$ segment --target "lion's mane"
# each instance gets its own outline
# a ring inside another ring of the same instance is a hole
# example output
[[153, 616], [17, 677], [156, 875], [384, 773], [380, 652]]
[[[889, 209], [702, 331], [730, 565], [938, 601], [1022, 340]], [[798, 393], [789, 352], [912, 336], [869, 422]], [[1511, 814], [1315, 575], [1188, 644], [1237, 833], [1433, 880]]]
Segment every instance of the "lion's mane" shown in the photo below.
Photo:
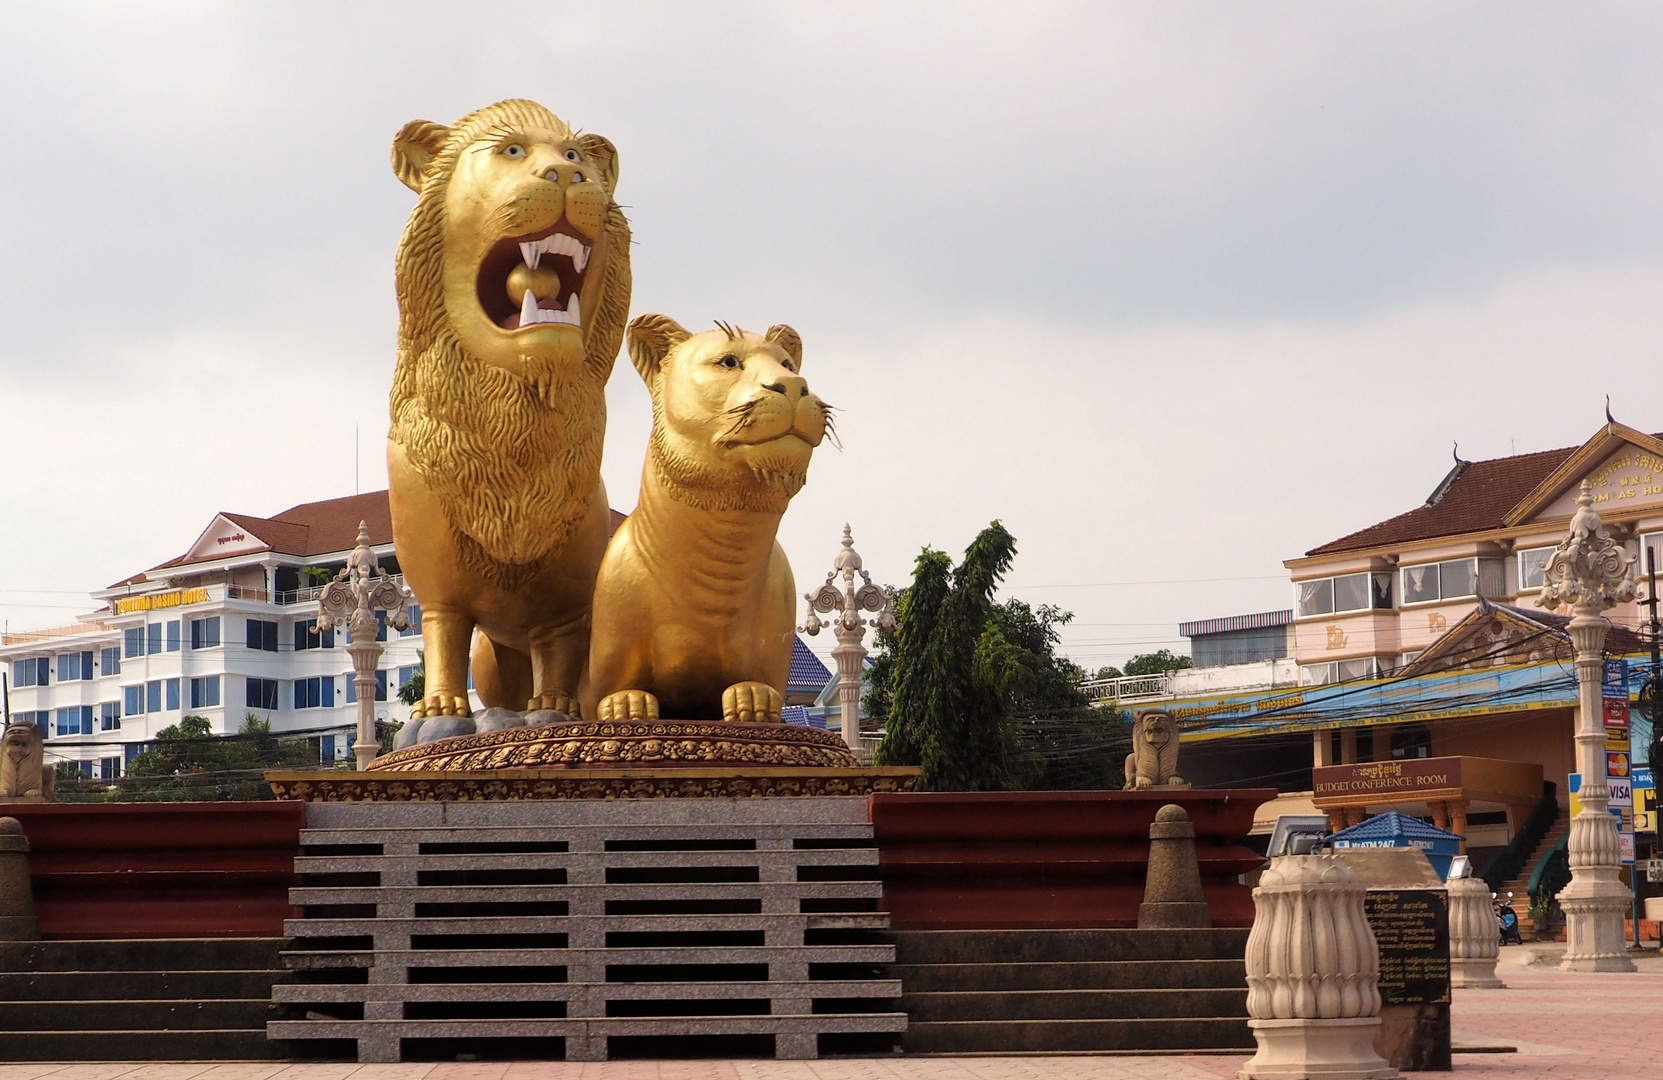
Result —
[[630, 293], [629, 226], [615, 199], [609, 204], [605, 243], [608, 247], [598, 311], [585, 313], [583, 364], [540, 385], [477, 358], [461, 345], [450, 324], [443, 297], [445, 197], [460, 152], [493, 128], [508, 124], [570, 130], [553, 113], [532, 101], [507, 100], [476, 111], [459, 121], [427, 170], [398, 251], [395, 271], [400, 314], [397, 362], [390, 402], [390, 439], [397, 442], [445, 508], [464, 564], [504, 588], [512, 589], [537, 574], [544, 556], [562, 547], [589, 509], [588, 492], [598, 480], [605, 425], [605, 382], [622, 343]]

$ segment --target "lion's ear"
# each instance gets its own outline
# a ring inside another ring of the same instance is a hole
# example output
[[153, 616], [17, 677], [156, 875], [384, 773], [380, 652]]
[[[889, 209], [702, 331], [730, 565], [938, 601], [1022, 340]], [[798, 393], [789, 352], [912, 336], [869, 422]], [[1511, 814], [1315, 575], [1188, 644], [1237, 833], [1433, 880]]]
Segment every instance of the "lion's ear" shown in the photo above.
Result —
[[603, 170], [605, 183], [609, 191], [615, 191], [618, 178], [618, 154], [613, 144], [603, 136], [588, 133], [578, 136], [577, 140], [586, 155]]
[[404, 125], [394, 138], [391, 151], [392, 170], [404, 184], [417, 192], [421, 190], [424, 173], [451, 133], [450, 127], [423, 120], [415, 120]]
[[790, 326], [783, 324], [772, 325], [766, 332], [765, 339], [781, 348], [794, 362], [799, 370], [802, 365], [802, 342], [799, 334]]
[[651, 388], [665, 358], [671, 350], [689, 338], [691, 334], [672, 318], [659, 314], [643, 314], [630, 322], [627, 329], [627, 344], [633, 362], [644, 381]]

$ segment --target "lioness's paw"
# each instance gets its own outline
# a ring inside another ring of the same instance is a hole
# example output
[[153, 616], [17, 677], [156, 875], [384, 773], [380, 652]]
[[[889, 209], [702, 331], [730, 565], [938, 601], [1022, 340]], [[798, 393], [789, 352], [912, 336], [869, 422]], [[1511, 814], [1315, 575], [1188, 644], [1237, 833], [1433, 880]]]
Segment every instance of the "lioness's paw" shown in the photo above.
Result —
[[576, 697], [562, 692], [552, 691], [532, 696], [526, 706], [526, 711], [553, 710], [564, 714], [575, 719], [580, 716], [580, 704]]
[[466, 697], [442, 692], [435, 692], [427, 695], [412, 708], [411, 720], [423, 719], [433, 716], [470, 716], [472, 711]]
[[741, 682], [728, 687], [723, 693], [722, 704], [724, 721], [775, 723], [781, 722], [782, 696], [775, 688], [761, 682]]
[[659, 719], [659, 702], [654, 694], [638, 690], [626, 690], [613, 693], [602, 699], [597, 706], [598, 721], [655, 720]]

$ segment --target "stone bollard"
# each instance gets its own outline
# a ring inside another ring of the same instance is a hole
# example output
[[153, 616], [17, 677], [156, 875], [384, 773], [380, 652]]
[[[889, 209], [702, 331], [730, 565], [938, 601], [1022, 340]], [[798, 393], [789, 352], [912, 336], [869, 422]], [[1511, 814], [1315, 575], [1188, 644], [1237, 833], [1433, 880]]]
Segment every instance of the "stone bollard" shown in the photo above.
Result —
[[1194, 839], [1194, 828], [1182, 806], [1168, 803], [1160, 808], [1150, 828], [1150, 852], [1146, 874], [1146, 892], [1138, 912], [1138, 929], [1211, 928], [1210, 912], [1202, 889]]
[[1500, 924], [1494, 909], [1492, 897], [1486, 882], [1469, 877], [1450, 880], [1447, 884], [1449, 907], [1448, 923], [1451, 967], [1451, 986], [1455, 988], [1506, 988], [1495, 972], [1499, 954]]
[[1273, 858], [1253, 894], [1256, 911], [1246, 950], [1249, 1023], [1257, 1043], [1257, 1052], [1237, 1076], [1243, 1080], [1383, 1080], [1401, 1075], [1374, 1051], [1373, 1042], [1379, 1023], [1378, 948], [1364, 912], [1364, 886], [1342, 859], [1328, 854]]
[[0, 941], [32, 941], [40, 938], [38, 921], [34, 910], [27, 854], [29, 846], [21, 824], [16, 818], [0, 817]]

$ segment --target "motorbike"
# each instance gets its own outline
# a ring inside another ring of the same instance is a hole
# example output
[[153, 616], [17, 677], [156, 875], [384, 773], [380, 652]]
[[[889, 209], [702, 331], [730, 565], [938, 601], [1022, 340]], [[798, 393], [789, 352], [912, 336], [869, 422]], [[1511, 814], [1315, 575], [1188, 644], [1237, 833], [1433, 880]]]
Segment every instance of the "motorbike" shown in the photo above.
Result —
[[1492, 897], [1499, 923], [1499, 944], [1522, 944], [1522, 937], [1520, 932], [1518, 916], [1511, 903], [1514, 894], [1508, 891], [1505, 900], [1492, 892]]

